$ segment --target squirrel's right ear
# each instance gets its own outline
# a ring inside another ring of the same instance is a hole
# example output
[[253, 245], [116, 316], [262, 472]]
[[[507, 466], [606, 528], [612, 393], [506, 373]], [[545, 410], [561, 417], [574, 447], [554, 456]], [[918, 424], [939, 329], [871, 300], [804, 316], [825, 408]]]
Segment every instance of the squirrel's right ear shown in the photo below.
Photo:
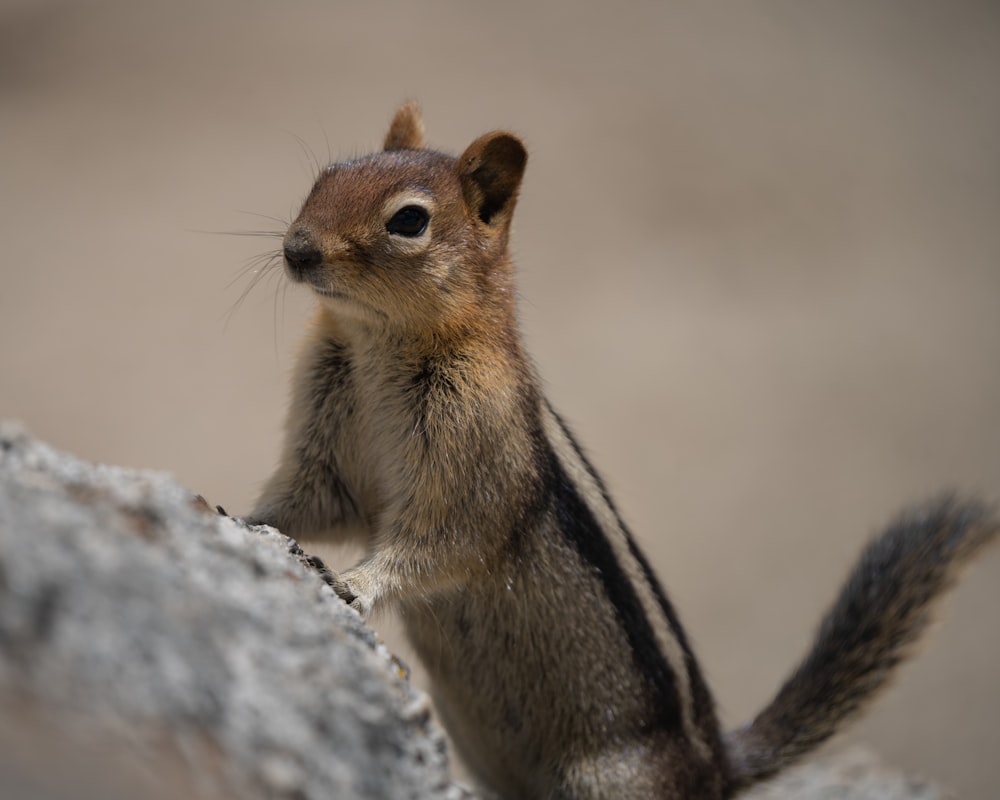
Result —
[[400, 107], [393, 119], [384, 141], [383, 149], [387, 151], [409, 149], [419, 149], [424, 147], [424, 127], [419, 105], [414, 101], [409, 101]]
[[510, 219], [526, 164], [527, 152], [521, 141], [512, 134], [504, 132], [493, 132], [485, 135], [474, 141], [458, 160], [458, 171], [466, 203], [476, 216], [484, 223], [491, 226]]

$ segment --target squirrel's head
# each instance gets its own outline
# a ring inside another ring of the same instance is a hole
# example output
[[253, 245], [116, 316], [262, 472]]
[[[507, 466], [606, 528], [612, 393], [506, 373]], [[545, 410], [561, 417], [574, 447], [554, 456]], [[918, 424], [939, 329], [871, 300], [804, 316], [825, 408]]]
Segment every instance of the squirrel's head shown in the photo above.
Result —
[[381, 152], [327, 167], [319, 176], [299, 214], [285, 235], [283, 246], [286, 270], [293, 281], [307, 283], [335, 315], [385, 327], [432, 331], [471, 323], [470, 315], [489, 316], [512, 307], [511, 267], [506, 248], [513, 211], [528, 154], [520, 140], [508, 132], [493, 132], [476, 139], [458, 159], [426, 148], [420, 111], [415, 103], [407, 103], [395, 114]]

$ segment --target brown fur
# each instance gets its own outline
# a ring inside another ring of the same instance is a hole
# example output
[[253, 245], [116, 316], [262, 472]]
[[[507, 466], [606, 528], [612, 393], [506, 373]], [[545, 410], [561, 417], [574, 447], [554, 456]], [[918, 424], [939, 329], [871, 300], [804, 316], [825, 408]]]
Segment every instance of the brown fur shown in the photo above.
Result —
[[309, 285], [321, 301], [296, 366], [283, 458], [249, 518], [295, 535], [361, 536], [369, 547], [366, 559], [333, 579], [339, 594], [365, 615], [390, 603], [401, 611], [415, 647], [433, 679], [438, 709], [473, 771], [502, 797], [524, 799], [724, 798], [779, 769], [816, 745], [874, 694], [925, 623], [928, 604], [952, 579], [954, 567], [996, 534], [996, 527], [980, 507], [944, 502], [894, 528], [872, 546], [821, 629], [813, 650], [769, 707], [746, 729], [723, 737], [709, 693], [676, 615], [591, 465], [542, 394], [518, 333], [508, 236], [527, 153], [515, 135], [498, 131], [476, 139], [458, 159], [425, 149], [420, 111], [412, 102], [398, 110], [381, 153], [330, 166], [319, 177], [285, 238], [286, 266], [292, 279]]

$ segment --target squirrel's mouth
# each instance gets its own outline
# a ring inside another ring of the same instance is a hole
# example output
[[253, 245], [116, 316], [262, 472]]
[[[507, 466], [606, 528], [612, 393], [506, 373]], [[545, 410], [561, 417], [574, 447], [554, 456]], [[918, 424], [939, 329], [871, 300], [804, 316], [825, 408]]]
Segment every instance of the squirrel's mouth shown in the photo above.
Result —
[[330, 307], [342, 312], [362, 312], [367, 315], [373, 315], [384, 318], [389, 317], [383, 310], [373, 305], [352, 291], [345, 291], [340, 288], [330, 263], [324, 260], [315, 260], [311, 263], [304, 264], [286, 259], [286, 274], [292, 282], [305, 285], [322, 300], [331, 302]]
[[348, 294], [328, 287], [322, 287], [311, 284], [311, 288], [319, 295], [323, 297], [348, 301], [353, 299]]
[[353, 310], [354, 314], [361, 311], [367, 315], [374, 315], [378, 317], [387, 318], [388, 316], [384, 311], [347, 292], [341, 291], [328, 285], [320, 285], [307, 280], [311, 289], [322, 299], [333, 301], [330, 307], [343, 311]]
[[323, 296], [348, 298], [345, 294], [336, 290], [329, 285], [329, 277], [323, 263], [318, 264], [305, 269], [290, 263], [286, 260], [286, 273], [291, 282], [307, 285], [310, 289]]

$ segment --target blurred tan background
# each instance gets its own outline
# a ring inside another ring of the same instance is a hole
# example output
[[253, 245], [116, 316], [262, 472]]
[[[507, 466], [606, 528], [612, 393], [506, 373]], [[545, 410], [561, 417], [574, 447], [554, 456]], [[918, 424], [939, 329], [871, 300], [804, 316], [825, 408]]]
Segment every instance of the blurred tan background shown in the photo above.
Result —
[[[245, 512], [276, 459], [290, 361], [310, 299], [274, 274], [232, 310], [252, 277], [242, 267], [278, 241], [211, 232], [280, 231], [310, 187], [313, 164], [376, 148], [399, 101], [420, 99], [433, 145], [456, 152], [484, 130], [508, 126], [524, 137], [532, 154], [515, 228], [524, 328], [551, 395], [586, 444], [679, 607], [730, 726], [759, 709], [791, 666], [864, 539], [904, 504], [947, 486], [1000, 498], [1000, 6], [992, 2], [531, 3], [171, 2], [0, 0], [0, 417], [22, 419], [37, 435], [89, 459], [167, 470], [233, 513]], [[1000, 794], [1000, 625], [1000, 556], [994, 552], [968, 576], [923, 655], [849, 738], [874, 745], [886, 758], [984, 799]]]

